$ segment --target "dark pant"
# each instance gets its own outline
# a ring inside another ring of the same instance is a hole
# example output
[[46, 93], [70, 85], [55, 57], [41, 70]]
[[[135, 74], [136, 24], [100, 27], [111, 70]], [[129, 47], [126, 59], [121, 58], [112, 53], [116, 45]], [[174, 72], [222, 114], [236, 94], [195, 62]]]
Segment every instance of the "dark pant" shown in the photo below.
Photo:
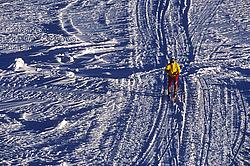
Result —
[[178, 75], [177, 75], [173, 77], [168, 76], [168, 91], [170, 94], [171, 90], [172, 83], [174, 83], [174, 92], [177, 93], [178, 85]]

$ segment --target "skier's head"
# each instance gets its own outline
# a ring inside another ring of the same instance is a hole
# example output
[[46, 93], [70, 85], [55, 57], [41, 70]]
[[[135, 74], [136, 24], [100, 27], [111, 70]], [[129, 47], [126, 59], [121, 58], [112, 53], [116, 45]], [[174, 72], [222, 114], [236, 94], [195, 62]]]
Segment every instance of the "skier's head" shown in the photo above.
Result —
[[175, 62], [175, 58], [173, 57], [170, 58], [170, 63], [174, 63]]

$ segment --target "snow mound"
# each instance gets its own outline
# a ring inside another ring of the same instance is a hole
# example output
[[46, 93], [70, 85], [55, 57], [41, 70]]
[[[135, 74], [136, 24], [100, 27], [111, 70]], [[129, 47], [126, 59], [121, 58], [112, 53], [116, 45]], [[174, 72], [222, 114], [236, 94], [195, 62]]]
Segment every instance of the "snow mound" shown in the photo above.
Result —
[[57, 127], [58, 129], [62, 129], [66, 127], [68, 123], [66, 120], [63, 120], [62, 123], [61, 121]]
[[57, 62], [62, 64], [65, 63], [73, 63], [74, 61], [74, 57], [72, 56], [67, 55], [63, 54], [58, 54], [60, 55], [56, 55], [56, 60]]
[[62, 166], [70, 166], [70, 164], [66, 162], [63, 162], [59, 165]]
[[22, 70], [27, 67], [27, 64], [25, 64], [23, 59], [21, 58], [16, 58], [15, 61], [14, 67], [14, 71], [17, 71]]
[[21, 119], [28, 120], [28, 117], [31, 115], [29, 114], [25, 112], [24, 112], [21, 117]]
[[71, 163], [63, 162], [59, 165], [62, 166], [70, 166], [70, 164]]
[[70, 72], [66, 72], [66, 77], [71, 78], [75, 78], [76, 76], [74, 72], [68, 71]]
[[16, 58], [14, 63], [11, 65], [9, 66], [12, 67], [14, 71], [29, 71], [30, 72], [35, 71], [37, 70], [33, 67], [28, 66], [24, 61], [22, 58]]

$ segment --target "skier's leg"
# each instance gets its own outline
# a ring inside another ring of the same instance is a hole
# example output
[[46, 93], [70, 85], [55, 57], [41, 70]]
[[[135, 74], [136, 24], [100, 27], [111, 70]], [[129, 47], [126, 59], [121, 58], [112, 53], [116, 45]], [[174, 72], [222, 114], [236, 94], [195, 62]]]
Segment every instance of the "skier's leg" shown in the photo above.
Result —
[[178, 89], [178, 74], [174, 79], [174, 93], [176, 96]]
[[168, 77], [168, 96], [171, 92], [171, 85], [173, 80], [174, 79], [169, 76]]

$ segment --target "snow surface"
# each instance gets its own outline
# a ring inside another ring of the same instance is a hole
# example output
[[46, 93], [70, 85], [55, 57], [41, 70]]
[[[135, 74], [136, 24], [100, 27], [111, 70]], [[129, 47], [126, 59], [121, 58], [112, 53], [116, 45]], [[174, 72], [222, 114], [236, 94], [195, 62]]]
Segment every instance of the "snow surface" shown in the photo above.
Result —
[[[250, 0], [166, 0], [8, 0], [1, 0], [0, 5], [0, 152], [0, 165], [7, 165], [172, 165], [250, 165], [250, 116], [249, 112], [250, 94], [249, 90], [250, 84]], [[173, 102], [165, 95], [164, 68], [170, 56], [175, 56], [182, 67], [177, 102]]]

